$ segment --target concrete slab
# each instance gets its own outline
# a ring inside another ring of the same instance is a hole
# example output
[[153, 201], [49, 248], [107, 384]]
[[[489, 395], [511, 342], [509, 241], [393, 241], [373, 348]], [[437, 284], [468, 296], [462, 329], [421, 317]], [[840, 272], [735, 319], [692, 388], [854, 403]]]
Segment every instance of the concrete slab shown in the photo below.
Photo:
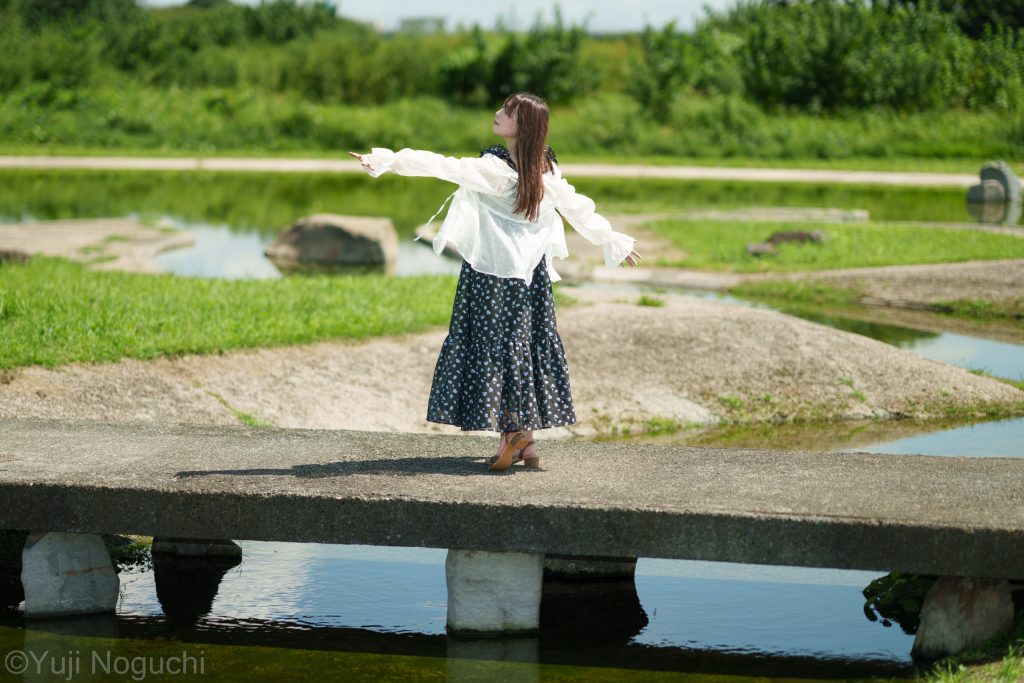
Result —
[[485, 437], [371, 432], [77, 421], [0, 419], [0, 527], [92, 533], [115, 532], [195, 538], [219, 538], [475, 549], [491, 551], [615, 557], [654, 557], [1016, 579], [1024, 576], [1024, 459], [806, 452], [586, 442], [550, 442], [541, 470], [490, 473], [485, 465], [494, 441]]

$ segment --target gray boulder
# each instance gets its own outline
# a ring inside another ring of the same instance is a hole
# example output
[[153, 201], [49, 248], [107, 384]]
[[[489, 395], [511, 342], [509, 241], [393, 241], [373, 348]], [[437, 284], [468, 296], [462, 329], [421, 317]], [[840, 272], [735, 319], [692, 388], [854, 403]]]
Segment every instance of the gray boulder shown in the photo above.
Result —
[[263, 253], [279, 268], [286, 271], [306, 269], [310, 267], [371, 267], [384, 270], [387, 274], [394, 274], [397, 260], [398, 238], [391, 220], [387, 218], [354, 216], [331, 214], [316, 214], [301, 219], [279, 234]]
[[1004, 161], [984, 163], [980, 172], [980, 184], [969, 187], [967, 195], [967, 209], [970, 216], [979, 222], [1015, 225], [1019, 222], [1022, 211], [1022, 181]]
[[1022, 197], [1022, 186], [1020, 178], [1016, 175], [1007, 163], [1002, 161], [984, 163], [980, 172], [980, 178], [983, 184], [990, 180], [1000, 184], [1004, 191], [1004, 201], [1011, 202], [1020, 201]]

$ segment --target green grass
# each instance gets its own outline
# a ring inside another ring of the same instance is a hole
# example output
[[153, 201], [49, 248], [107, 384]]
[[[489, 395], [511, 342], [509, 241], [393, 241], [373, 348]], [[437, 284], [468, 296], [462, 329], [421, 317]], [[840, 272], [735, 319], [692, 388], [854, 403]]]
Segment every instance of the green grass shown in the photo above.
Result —
[[[664, 236], [689, 254], [684, 260], [659, 259], [656, 265], [736, 272], [783, 272], [922, 263], [937, 263], [984, 259], [1024, 258], [1024, 239], [1015, 236], [968, 229], [925, 228], [901, 223], [778, 223], [694, 220], [660, 220], [647, 223], [647, 227]], [[822, 230], [826, 235], [825, 243], [785, 243], [778, 246], [778, 253], [758, 257], [746, 253], [747, 243], [765, 241], [773, 232], [789, 230]]]
[[636, 303], [642, 306], [659, 307], [663, 307], [665, 304], [664, 300], [657, 297], [644, 294], [642, 294]]
[[950, 657], [944, 658], [934, 663], [930, 671], [919, 679], [926, 683], [983, 683], [995, 682], [1015, 683], [1024, 679], [1024, 612], [1017, 615], [1014, 626], [1009, 632], [995, 637], [975, 647]]
[[[0, 369], [35, 364], [51, 367], [77, 361], [104, 362], [126, 357], [141, 358], [222, 352], [229, 349], [299, 344], [334, 338], [355, 339], [420, 331], [449, 324], [457, 276], [311, 275], [269, 280], [224, 280], [92, 270], [66, 259], [36, 256], [25, 265], [0, 264]], [[575, 303], [557, 285], [553, 288], [556, 307]], [[243, 423], [262, 427], [261, 420], [231, 408]]]
[[238, 418], [240, 422], [248, 426], [255, 427], [269, 427], [274, 426], [270, 423], [259, 419], [249, 413], [240, 410], [233, 406], [219, 394], [208, 389], [204, 389], [205, 393], [213, 397], [226, 407]]
[[271, 280], [221, 280], [89, 270], [80, 264], [50, 257], [34, 257], [27, 265], [0, 265], [0, 367], [7, 368], [32, 364], [51, 366], [77, 361], [111, 361], [123, 357], [144, 358], [190, 353], [209, 353], [233, 348], [297, 344], [332, 338], [358, 338], [417, 331], [446, 324], [449, 320], [456, 277], [431, 275], [396, 278], [356, 275], [293, 277]]

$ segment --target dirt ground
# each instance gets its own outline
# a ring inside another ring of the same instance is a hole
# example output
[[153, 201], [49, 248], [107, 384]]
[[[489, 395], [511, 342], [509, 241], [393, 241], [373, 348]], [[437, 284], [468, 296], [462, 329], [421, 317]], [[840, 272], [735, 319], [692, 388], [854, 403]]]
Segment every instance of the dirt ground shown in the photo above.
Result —
[[[647, 306], [605, 292], [567, 287], [563, 290], [581, 302], [558, 309], [557, 325], [566, 351], [577, 424], [537, 432], [538, 438], [598, 435], [614, 427], [641, 430], [650, 418], [709, 424], [725, 419], [753, 421], [800, 418], [845, 419], [934, 416], [953, 407], [1023, 402], [1024, 393], [1003, 383], [927, 359], [877, 341], [779, 313], [681, 296], [661, 295], [664, 306]], [[0, 372], [0, 416], [238, 424], [238, 410], [271, 425], [282, 427], [460, 433], [459, 427], [426, 422], [425, 414], [434, 365], [448, 328], [361, 341], [327, 341], [297, 346], [251, 349], [144, 361], [129, 359], [103, 364], [75, 363], [48, 370], [38, 365]]]

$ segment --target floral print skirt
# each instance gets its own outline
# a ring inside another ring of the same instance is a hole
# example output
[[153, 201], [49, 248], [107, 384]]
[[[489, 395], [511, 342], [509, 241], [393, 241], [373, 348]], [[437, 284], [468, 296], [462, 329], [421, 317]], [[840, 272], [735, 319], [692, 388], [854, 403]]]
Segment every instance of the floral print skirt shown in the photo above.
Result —
[[449, 332], [443, 343], [435, 366], [426, 417], [428, 421], [459, 426], [462, 430], [521, 431], [568, 425], [576, 422], [563, 346], [557, 330], [552, 287], [543, 257], [535, 268], [530, 285], [518, 278], [504, 278], [476, 271], [463, 259], [455, 295]]

